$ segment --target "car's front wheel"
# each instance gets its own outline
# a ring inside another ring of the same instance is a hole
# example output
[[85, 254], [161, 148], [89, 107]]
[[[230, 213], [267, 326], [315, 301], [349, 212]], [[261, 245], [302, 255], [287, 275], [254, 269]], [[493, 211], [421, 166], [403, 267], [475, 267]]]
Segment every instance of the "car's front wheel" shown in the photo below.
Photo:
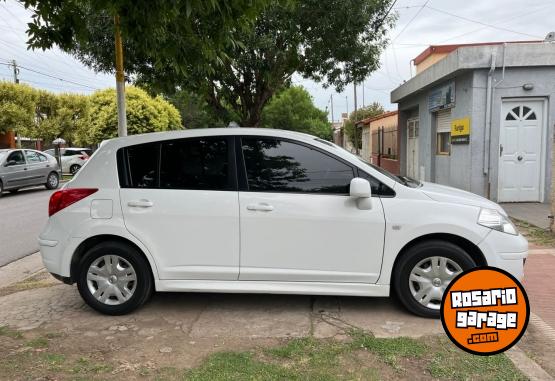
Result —
[[80, 262], [77, 283], [80, 294], [87, 304], [97, 311], [111, 315], [122, 315], [130, 312], [144, 304], [152, 294], [153, 284], [149, 265], [142, 255], [134, 248], [121, 242], [102, 242], [87, 251]]
[[437, 240], [431, 240], [416, 244], [407, 250], [399, 260], [394, 269], [393, 285], [400, 300], [407, 309], [418, 315], [426, 317], [439, 317], [442, 298], [449, 283], [460, 273], [476, 266], [476, 264], [468, 253], [458, 246], [449, 242]]

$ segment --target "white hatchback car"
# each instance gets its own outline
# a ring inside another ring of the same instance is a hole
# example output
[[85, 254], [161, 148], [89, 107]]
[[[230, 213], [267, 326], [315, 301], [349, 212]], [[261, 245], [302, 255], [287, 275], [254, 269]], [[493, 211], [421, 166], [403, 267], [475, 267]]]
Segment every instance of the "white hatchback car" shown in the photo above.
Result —
[[145, 134], [105, 141], [72, 181], [51, 196], [48, 222], [39, 239], [44, 264], [56, 277], [69, 283], [76, 282], [83, 298], [92, 308], [107, 314], [124, 314], [144, 304], [153, 291], [185, 291], [377, 296], [386, 297], [393, 289], [407, 308], [418, 315], [434, 317], [439, 315], [441, 298], [447, 285], [460, 271], [483, 265], [496, 266], [521, 279], [528, 246], [499, 205], [476, 195], [449, 187], [399, 178], [371, 165], [333, 144], [305, 134], [267, 129], [227, 128]]
[[[62, 171], [64, 173], [68, 173], [74, 176], [86, 162], [92, 154], [92, 150], [89, 148], [70, 148], [61, 148], [60, 151]], [[55, 149], [51, 149], [44, 151], [44, 152], [52, 156], [56, 157]]]

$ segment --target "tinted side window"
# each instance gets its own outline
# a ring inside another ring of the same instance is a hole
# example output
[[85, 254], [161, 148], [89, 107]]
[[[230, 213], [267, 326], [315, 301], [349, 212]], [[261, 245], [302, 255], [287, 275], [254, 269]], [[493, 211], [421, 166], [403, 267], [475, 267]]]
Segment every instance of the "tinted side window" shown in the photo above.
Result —
[[127, 162], [129, 177], [128, 182], [128, 186], [132, 188], [156, 188], [158, 180], [158, 169], [159, 145], [155, 143], [153, 144], [144, 144], [127, 147]]
[[371, 186], [371, 191], [373, 196], [395, 196], [395, 192], [389, 187], [385, 185], [367, 173], [359, 169], [359, 177], [363, 178], [369, 181]]
[[208, 190], [227, 190], [231, 189], [229, 174], [228, 143], [226, 138], [218, 137], [209, 137], [205, 138], [194, 138], [171, 141], [162, 143], [161, 153], [160, 188], [179, 189]]
[[26, 164], [26, 162], [22, 151], [13, 151], [9, 156], [7, 160], [7, 162], [11, 161], [15, 161], [17, 166], [18, 165]]
[[348, 165], [334, 158], [314, 149], [298, 144], [287, 141], [270, 138], [242, 137], [242, 146], [249, 190], [254, 191], [297, 192], [320, 193], [348, 194], [350, 182], [354, 176], [353, 169]]

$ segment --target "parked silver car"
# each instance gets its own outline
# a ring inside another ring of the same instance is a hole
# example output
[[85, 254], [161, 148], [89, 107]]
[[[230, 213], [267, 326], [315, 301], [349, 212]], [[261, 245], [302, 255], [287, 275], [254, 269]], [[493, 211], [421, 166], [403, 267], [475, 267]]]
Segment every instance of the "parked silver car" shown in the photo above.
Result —
[[17, 192], [20, 188], [39, 185], [45, 185], [47, 189], [54, 189], [58, 187], [61, 175], [61, 172], [56, 160], [53, 156], [34, 150], [28, 149], [0, 149], [0, 198], [3, 191]]

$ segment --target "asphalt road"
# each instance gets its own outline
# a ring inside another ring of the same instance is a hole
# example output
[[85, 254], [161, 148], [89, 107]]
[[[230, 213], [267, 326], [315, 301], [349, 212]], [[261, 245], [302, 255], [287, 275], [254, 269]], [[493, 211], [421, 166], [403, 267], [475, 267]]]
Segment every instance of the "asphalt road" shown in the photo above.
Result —
[[48, 218], [48, 203], [50, 195], [54, 191], [47, 190], [43, 187], [38, 187], [25, 190], [21, 190], [14, 195], [6, 191], [0, 199], [0, 267], [33, 253], [37, 252], [39, 248], [37, 242], [37, 238]]

